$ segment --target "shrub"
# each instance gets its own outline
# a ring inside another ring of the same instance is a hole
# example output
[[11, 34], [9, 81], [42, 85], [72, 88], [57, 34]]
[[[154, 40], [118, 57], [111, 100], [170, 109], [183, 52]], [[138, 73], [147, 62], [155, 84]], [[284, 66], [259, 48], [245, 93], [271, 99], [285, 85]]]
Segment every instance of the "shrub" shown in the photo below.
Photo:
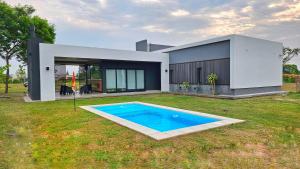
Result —
[[218, 78], [218, 76], [214, 73], [210, 73], [207, 78], [208, 79], [208, 83], [211, 85], [211, 89], [212, 95], [215, 95], [215, 85]]
[[183, 82], [181, 85], [182, 88], [187, 92], [190, 87], [190, 83], [188, 82]]
[[286, 83], [295, 83], [295, 79], [296, 77], [300, 77], [300, 75], [294, 74], [283, 74], [283, 81]]
[[287, 65], [283, 65], [283, 73], [286, 74], [299, 74], [300, 73], [297, 67], [297, 65], [291, 64], [285, 64]]

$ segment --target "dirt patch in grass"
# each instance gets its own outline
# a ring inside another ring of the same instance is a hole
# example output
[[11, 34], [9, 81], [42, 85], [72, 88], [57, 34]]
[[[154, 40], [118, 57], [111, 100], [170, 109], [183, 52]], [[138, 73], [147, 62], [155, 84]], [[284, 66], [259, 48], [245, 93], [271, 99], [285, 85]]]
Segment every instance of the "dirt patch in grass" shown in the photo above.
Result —
[[260, 144], [246, 144], [245, 147], [246, 151], [242, 151], [236, 155], [240, 157], [246, 157], [244, 158], [251, 157], [259, 157], [263, 158], [270, 157], [270, 152], [268, 150], [266, 145]]

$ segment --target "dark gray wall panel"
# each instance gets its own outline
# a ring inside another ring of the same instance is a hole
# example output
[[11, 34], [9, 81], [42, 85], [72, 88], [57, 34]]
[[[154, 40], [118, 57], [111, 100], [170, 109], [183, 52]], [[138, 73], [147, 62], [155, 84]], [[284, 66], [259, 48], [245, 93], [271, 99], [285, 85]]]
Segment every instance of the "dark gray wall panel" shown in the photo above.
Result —
[[163, 45], [157, 44], [149, 44], [150, 50], [149, 49], [150, 52], [164, 49], [169, 48], [174, 46]]
[[153, 44], [149, 43], [149, 45], [147, 40], [143, 40], [141, 41], [136, 42], [136, 51], [140, 51], [149, 52], [160, 50], [172, 47], [174, 46], [165, 45], [157, 44]]
[[228, 85], [230, 84], [230, 61], [227, 57], [227, 59], [221, 59], [205, 61], [194, 62], [182, 63], [174, 64], [170, 64], [170, 71], [173, 72], [170, 78], [170, 82], [172, 82], [175, 84], [179, 84], [186, 81], [192, 84], [198, 84], [198, 74], [197, 69], [200, 68], [202, 69], [201, 73], [201, 77], [200, 81], [203, 82], [200, 84], [208, 84], [207, 77], [210, 73], [216, 73], [218, 77], [217, 84]]
[[201, 61], [208, 60], [221, 59], [230, 57], [230, 41], [228, 40], [226, 41], [225, 41], [214, 43], [199, 46], [178, 50], [169, 52], [170, 60], [170, 64], [182, 63], [189, 62]]
[[147, 45], [147, 40], [141, 40], [143, 41], [136, 42], [136, 51], [143, 51], [147, 52], [147, 51], [148, 45], [147, 47], [148, 43]]
[[35, 36], [34, 32], [32, 32], [32, 34], [30, 38], [27, 42], [27, 52], [28, 62], [27, 66], [28, 76], [28, 93], [31, 99], [34, 100], [40, 100], [40, 63], [39, 54], [39, 43], [43, 42], [42, 41], [41, 39]]

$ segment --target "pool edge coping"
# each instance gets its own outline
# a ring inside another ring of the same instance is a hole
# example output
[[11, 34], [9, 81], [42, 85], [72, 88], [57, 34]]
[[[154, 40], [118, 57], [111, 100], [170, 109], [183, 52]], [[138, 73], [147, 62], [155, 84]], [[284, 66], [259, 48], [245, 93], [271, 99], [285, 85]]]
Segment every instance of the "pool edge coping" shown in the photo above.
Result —
[[[81, 108], [88, 111], [98, 115], [102, 117], [112, 121], [120, 125], [131, 129], [152, 138], [156, 140], [160, 140], [167, 139], [178, 136], [189, 134], [206, 130], [219, 127], [225, 126], [233, 124], [245, 122], [245, 120], [230, 118], [217, 115], [210, 114], [183, 109], [177, 108], [148, 103], [136, 101], [131, 101], [133, 102], [123, 102], [117, 103], [103, 104], [83, 106], [78, 106]], [[185, 113], [196, 115], [220, 119], [220, 121], [213, 122], [194, 126], [182, 128], [164, 132], [161, 132], [147, 127], [116, 116], [107, 113], [96, 109], [93, 107], [100, 106], [105, 106], [123, 104], [129, 104], [131, 103], [137, 103], [166, 109], [184, 112]]]

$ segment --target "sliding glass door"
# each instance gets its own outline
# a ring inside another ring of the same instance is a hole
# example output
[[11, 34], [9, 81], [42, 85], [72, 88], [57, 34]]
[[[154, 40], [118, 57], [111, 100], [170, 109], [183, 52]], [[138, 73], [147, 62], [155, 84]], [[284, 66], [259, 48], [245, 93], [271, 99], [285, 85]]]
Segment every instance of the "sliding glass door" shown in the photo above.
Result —
[[137, 85], [137, 90], [144, 90], [144, 70], [136, 70], [136, 80], [137, 84], [136, 87]]
[[135, 70], [127, 70], [127, 88], [129, 91], [133, 91], [136, 90], [136, 79]]
[[114, 69], [106, 69], [106, 91], [109, 92], [115, 92], [116, 90], [116, 70]]
[[117, 92], [134, 91], [138, 91], [145, 90], [145, 83], [144, 74], [144, 70], [127, 69], [106, 69], [106, 92]]
[[126, 74], [125, 69], [118, 69], [117, 72], [117, 91], [119, 92], [126, 91]]
[[93, 93], [94, 91], [97, 92], [103, 93], [102, 92], [102, 87], [103, 89], [102, 84], [103, 86], [102, 81], [102, 71], [100, 66], [96, 65], [90, 65], [89, 68], [90, 72], [90, 76], [89, 83], [91, 85]]

